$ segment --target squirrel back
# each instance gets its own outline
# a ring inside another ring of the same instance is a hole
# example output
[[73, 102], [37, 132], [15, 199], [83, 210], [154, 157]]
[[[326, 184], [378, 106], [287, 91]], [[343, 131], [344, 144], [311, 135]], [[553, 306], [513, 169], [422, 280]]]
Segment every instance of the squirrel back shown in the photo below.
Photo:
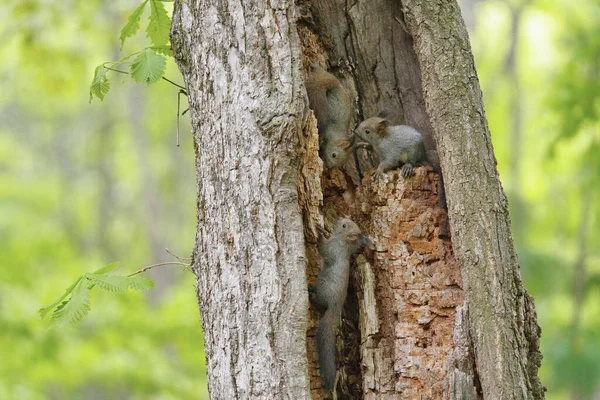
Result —
[[374, 248], [372, 241], [362, 234], [358, 226], [351, 219], [343, 218], [337, 221], [334, 231], [329, 239], [319, 241], [319, 252], [321, 256], [321, 270], [318, 277], [316, 286], [311, 294], [311, 301], [318, 305], [326, 310], [318, 325], [317, 332], [317, 347], [319, 364], [325, 390], [330, 391], [335, 383], [336, 371], [336, 334], [346, 297], [350, 270], [350, 257], [364, 247]]
[[328, 168], [336, 167], [341, 168], [346, 162], [351, 151], [352, 139], [350, 132], [350, 125], [352, 114], [351, 100], [337, 78], [323, 69], [317, 64], [313, 64], [305, 82], [310, 107], [316, 116], [319, 135], [319, 140], [322, 158]]

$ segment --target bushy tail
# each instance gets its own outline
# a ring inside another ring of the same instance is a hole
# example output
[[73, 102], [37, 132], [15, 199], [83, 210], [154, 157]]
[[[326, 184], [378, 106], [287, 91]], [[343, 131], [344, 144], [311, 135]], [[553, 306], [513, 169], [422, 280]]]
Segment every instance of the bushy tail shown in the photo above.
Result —
[[341, 317], [342, 305], [332, 305], [324, 314], [319, 323], [317, 331], [317, 347], [320, 372], [323, 381], [324, 389], [328, 391], [332, 390], [335, 383], [336, 375], [336, 330]]
[[447, 209], [445, 190], [442, 171], [441, 170], [439, 158], [437, 150], [427, 150], [427, 157], [428, 161], [439, 175], [440, 177], [440, 199], [439, 204], [441, 208]]

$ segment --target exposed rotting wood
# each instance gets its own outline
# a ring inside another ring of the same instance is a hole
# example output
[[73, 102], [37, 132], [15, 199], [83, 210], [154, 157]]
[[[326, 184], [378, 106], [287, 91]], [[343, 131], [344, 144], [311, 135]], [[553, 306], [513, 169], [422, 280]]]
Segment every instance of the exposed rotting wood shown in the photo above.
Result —
[[[346, 357], [349, 349], [343, 348], [340, 359], [349, 363], [361, 363], [360, 390], [353, 386], [355, 375], [349, 374], [353, 382], [346, 382], [345, 370], [352, 369], [352, 365], [340, 365], [342, 381], [338, 385], [339, 392], [365, 398], [412, 398], [427, 394], [436, 398], [450, 385], [454, 353], [455, 307], [463, 304], [460, 275], [453, 259], [446, 213], [437, 207], [439, 177], [428, 168], [416, 168], [414, 177], [404, 181], [396, 171], [385, 175], [394, 183], [372, 182], [369, 175], [357, 186], [356, 174], [349, 168], [355, 184], [339, 171], [327, 171], [322, 182], [325, 224], [341, 215], [349, 215], [377, 242], [379, 251], [360, 258], [368, 263], [360, 263], [349, 298], [358, 294], [359, 310], [354, 311], [349, 304], [343, 318], [360, 321], [357, 328], [347, 323], [341, 334], [347, 347], [353, 343], [360, 348], [360, 356]], [[396, 2], [373, 3], [357, 2], [346, 9], [346, 1], [317, 1], [311, 3], [317, 26], [300, 32], [304, 55], [305, 65], [311, 63], [307, 59], [327, 60], [339, 70], [347, 70], [354, 79], [348, 81], [348, 74], [338, 76], [346, 88], [356, 88], [360, 114], [366, 119], [385, 107], [390, 111], [393, 122], [410, 124], [423, 132], [430, 149], [433, 141], [422, 97], [419, 67], [412, 49], [412, 40], [393, 17], [403, 16]], [[311, 374], [312, 398], [321, 398], [320, 381], [314, 382], [315, 374]], [[309, 333], [320, 315], [316, 313], [309, 321]], [[316, 277], [318, 270], [315, 265], [308, 267], [310, 277]], [[362, 167], [369, 168], [369, 157], [362, 156]], [[316, 365], [311, 358], [311, 338], [309, 338], [309, 365]], [[325, 50], [329, 52], [317, 58]]]
[[360, 306], [363, 378], [363, 394], [365, 399], [396, 398], [406, 399], [425, 398], [441, 398], [450, 380], [454, 348], [454, 333], [456, 321], [456, 307], [463, 304], [463, 289], [459, 269], [454, 260], [448, 233], [446, 212], [437, 207], [439, 183], [438, 175], [428, 168], [416, 168], [413, 178], [403, 179], [398, 170], [388, 173], [380, 180], [375, 180], [368, 174], [356, 192], [356, 219], [366, 233], [377, 240], [373, 259], [359, 264], [358, 272], [360, 284], [357, 288]]

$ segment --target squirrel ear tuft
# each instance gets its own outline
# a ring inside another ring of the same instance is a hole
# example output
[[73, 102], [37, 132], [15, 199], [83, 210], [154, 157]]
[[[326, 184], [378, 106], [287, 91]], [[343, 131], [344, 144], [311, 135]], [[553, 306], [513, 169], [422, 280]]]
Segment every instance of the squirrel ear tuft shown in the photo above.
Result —
[[386, 133], [387, 129], [388, 128], [390, 124], [388, 120], [387, 119], [383, 119], [378, 123], [377, 128], [377, 130], [379, 135], [382, 136]]
[[386, 107], [381, 109], [380, 110], [378, 116], [381, 118], [385, 119], [391, 116], [391, 110], [390, 112], [389, 108]]
[[348, 140], [340, 140], [335, 142], [336, 146], [343, 147], [341, 148], [347, 149], [351, 147], [352, 143]]

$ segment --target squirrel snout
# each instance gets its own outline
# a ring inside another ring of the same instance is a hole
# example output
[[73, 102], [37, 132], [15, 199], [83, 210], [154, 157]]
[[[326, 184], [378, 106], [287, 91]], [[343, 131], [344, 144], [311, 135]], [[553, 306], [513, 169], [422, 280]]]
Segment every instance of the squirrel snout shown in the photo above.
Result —
[[375, 250], [375, 246], [373, 242], [370, 238], [366, 236], [361, 233], [359, 238], [361, 246], [365, 247], [371, 250]]

